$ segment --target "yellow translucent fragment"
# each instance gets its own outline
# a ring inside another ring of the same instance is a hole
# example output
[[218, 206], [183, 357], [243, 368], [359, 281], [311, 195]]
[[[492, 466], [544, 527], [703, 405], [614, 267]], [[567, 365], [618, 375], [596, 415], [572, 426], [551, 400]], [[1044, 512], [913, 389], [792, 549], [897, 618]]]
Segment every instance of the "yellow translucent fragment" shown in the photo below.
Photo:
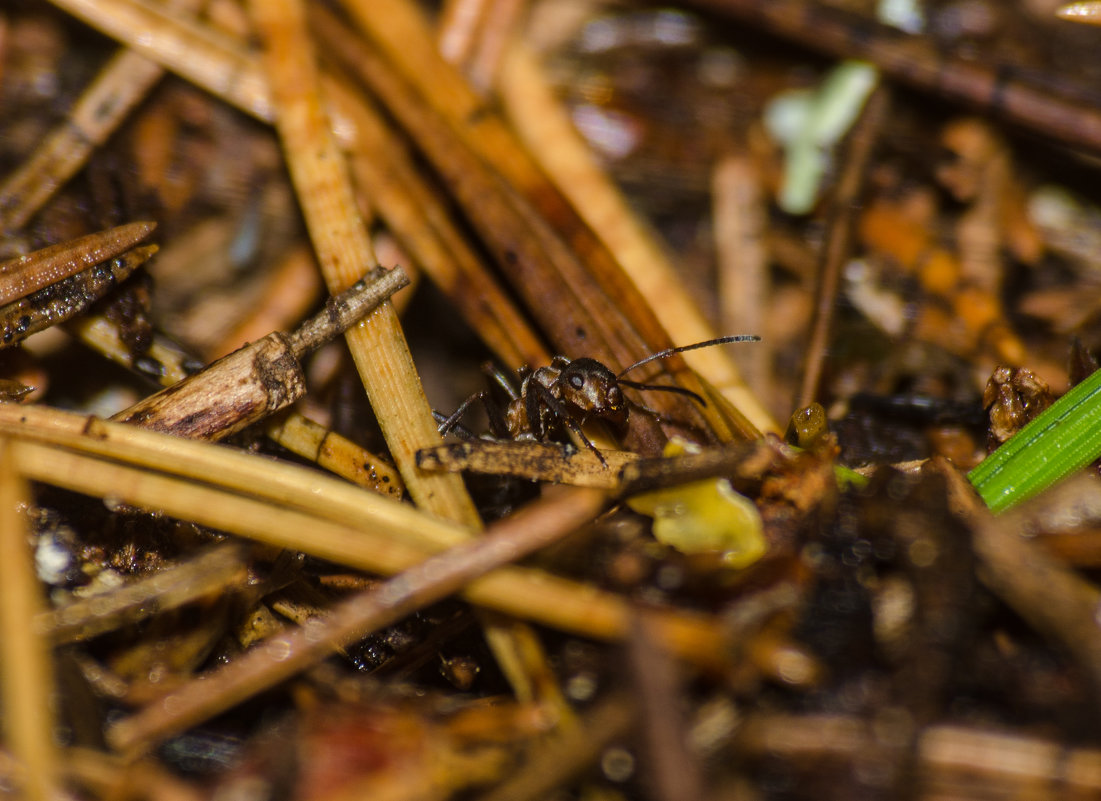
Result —
[[[761, 558], [767, 550], [761, 518], [755, 505], [747, 498], [736, 492], [726, 478], [712, 478], [637, 495], [626, 502], [633, 511], [653, 517], [653, 534], [657, 540], [684, 553], [691, 554], [712, 551], [722, 551], [724, 562], [735, 568], [746, 567]], [[699, 448], [676, 438], [665, 447], [665, 456], [676, 456]]]

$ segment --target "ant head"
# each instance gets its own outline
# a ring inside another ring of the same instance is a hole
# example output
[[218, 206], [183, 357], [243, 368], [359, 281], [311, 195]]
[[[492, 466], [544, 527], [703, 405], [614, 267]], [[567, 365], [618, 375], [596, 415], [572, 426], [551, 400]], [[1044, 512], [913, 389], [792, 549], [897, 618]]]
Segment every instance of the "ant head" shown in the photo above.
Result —
[[580, 358], [571, 361], [562, 371], [558, 380], [562, 401], [581, 412], [585, 417], [597, 417], [619, 427], [627, 422], [628, 407], [615, 374], [600, 362], [590, 358]]

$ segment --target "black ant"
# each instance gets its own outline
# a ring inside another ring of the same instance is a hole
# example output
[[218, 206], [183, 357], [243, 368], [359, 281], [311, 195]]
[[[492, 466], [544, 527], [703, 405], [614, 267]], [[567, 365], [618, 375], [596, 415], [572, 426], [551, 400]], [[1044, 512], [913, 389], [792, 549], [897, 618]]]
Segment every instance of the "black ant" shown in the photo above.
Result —
[[486, 389], [472, 395], [449, 417], [439, 424], [441, 435], [457, 428], [460, 420], [473, 403], [481, 401], [486, 407], [493, 436], [503, 439], [533, 439], [544, 442], [548, 437], [570, 431], [606, 465], [604, 458], [582, 431], [582, 425], [589, 420], [600, 419], [620, 431], [626, 426], [630, 406], [664, 420], [660, 413], [625, 397], [622, 386], [638, 390], [656, 390], [683, 394], [706, 407], [706, 401], [695, 392], [676, 386], [643, 384], [623, 378], [626, 373], [648, 363], [679, 353], [705, 347], [736, 342], [760, 341], [757, 335], [733, 335], [668, 349], [649, 356], [627, 367], [617, 375], [599, 361], [585, 357], [571, 360], [563, 356], [554, 356], [550, 365], [533, 370], [526, 366], [518, 372], [519, 386], [507, 375], [492, 365], [486, 367], [487, 372], [509, 397], [507, 407], [502, 411]]

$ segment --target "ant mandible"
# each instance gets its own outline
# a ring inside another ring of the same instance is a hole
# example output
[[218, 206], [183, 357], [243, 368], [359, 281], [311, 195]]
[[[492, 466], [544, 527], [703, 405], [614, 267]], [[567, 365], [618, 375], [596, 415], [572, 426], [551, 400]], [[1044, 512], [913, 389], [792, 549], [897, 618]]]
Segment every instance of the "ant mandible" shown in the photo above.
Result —
[[625, 374], [645, 364], [679, 353], [705, 347], [737, 342], [761, 341], [757, 335], [733, 335], [668, 349], [651, 355], [629, 366], [617, 375], [596, 359], [584, 357], [571, 360], [563, 356], [554, 356], [550, 365], [533, 370], [525, 366], [519, 370], [519, 387], [503, 372], [491, 365], [486, 369], [490, 376], [503, 390], [509, 399], [503, 412], [486, 390], [471, 395], [450, 417], [440, 423], [439, 430], [442, 435], [454, 429], [472, 404], [481, 401], [486, 407], [493, 435], [503, 439], [532, 439], [543, 441], [565, 429], [572, 433], [606, 465], [604, 458], [582, 430], [583, 423], [595, 419], [603, 420], [620, 431], [626, 426], [630, 407], [661, 417], [658, 412], [626, 398], [621, 387], [672, 392], [688, 396], [704, 406], [707, 402], [696, 393], [681, 387], [645, 384], [622, 378]]

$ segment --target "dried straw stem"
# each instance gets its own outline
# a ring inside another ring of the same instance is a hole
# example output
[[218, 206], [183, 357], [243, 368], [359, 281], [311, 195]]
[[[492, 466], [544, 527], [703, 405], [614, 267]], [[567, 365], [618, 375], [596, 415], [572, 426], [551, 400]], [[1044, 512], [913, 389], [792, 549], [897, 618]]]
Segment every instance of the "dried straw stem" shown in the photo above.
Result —
[[[364, 117], [364, 102], [335, 82], [323, 80], [326, 98], [339, 104], [336, 114], [345, 125], [340, 125], [363, 188], [370, 187], [369, 205], [376, 209], [443, 290], [454, 296], [457, 307], [509, 367], [546, 362], [544, 349], [505, 295], [501, 293], [448, 217], [446, 209], [408, 165], [408, 158], [379, 137], [377, 124]], [[58, 0], [57, 5], [241, 110], [267, 123], [275, 120], [267, 79], [257, 59], [234, 38], [166, 9], [154, 8], [138, 0], [109, 0], [96, 4], [70, 0]], [[382, 161], [365, 164], [360, 160], [377, 155]], [[409, 209], [420, 208], [421, 216], [408, 217]], [[457, 291], [469, 283], [479, 291]], [[455, 279], [456, 266], [462, 278]]]
[[404, 484], [398, 471], [388, 462], [353, 442], [298, 413], [291, 413], [273, 420], [264, 428], [267, 436], [286, 449], [360, 486], [400, 500], [404, 493]]
[[[304, 10], [299, 0], [255, 0], [250, 5], [253, 21], [264, 44], [264, 59], [276, 109], [276, 124], [286, 152], [287, 161], [326, 283], [334, 294], [350, 286], [375, 260], [364, 223], [357, 210], [344, 160], [334, 140], [320, 102], [320, 78], [305, 25]], [[479, 517], [458, 475], [425, 475], [416, 470], [415, 451], [441, 442], [397, 317], [389, 303], [384, 303], [345, 337], [392, 454], [415, 502], [443, 517], [476, 526]]]
[[[372, 89], [424, 149], [507, 270], [513, 287], [562, 353], [590, 355], [617, 370], [672, 344], [651, 310], [602, 243], [555, 188], [505, 124], [436, 51], [428, 26], [416, 8], [402, 0], [382, 0], [378, 3], [349, 2], [345, 4], [372, 47], [340, 45], [348, 37], [343, 25], [326, 22], [321, 37]], [[670, 394], [651, 393], [646, 402], [673, 419], [721, 427], [720, 436], [730, 436], [718, 417], [704, 422], [690, 401]], [[662, 438], [650, 419], [637, 415], [631, 429], [638, 445], [648, 450], [659, 446]], [[664, 365], [685, 387], [698, 391], [702, 389], [681, 358], [672, 358]], [[318, 30], [326, 14], [315, 6], [311, 18]], [[385, 55], [385, 60], [374, 56], [375, 48]]]
[[333, 74], [324, 82], [326, 97], [342, 118], [342, 127], [353, 132], [348, 137], [350, 167], [366, 201], [494, 353], [508, 367], [515, 370], [524, 365], [549, 363], [550, 356], [533, 330], [458, 228], [445, 202], [415, 166], [407, 147], [344, 77]]
[[481, 93], [488, 93], [498, 81], [507, 49], [514, 38], [528, 0], [452, 0], [443, 5], [440, 14], [438, 48], [443, 57], [461, 69], [473, 87]]
[[55, 720], [51, 696], [54, 691], [53, 672], [47, 644], [30, 623], [43, 609], [42, 591], [37, 581], [33, 557], [29, 549], [25, 510], [31, 500], [24, 478], [19, 471], [19, 459], [8, 439], [0, 439], [0, 552], [0, 585], [4, 591], [0, 612], [0, 667], [2, 671], [4, 722], [7, 742], [24, 769], [23, 796], [31, 801], [52, 801], [58, 788], [54, 784], [59, 763], [53, 738]]
[[508, 442], [504, 441], [470, 440], [418, 452], [418, 465], [425, 470], [469, 471], [482, 474], [504, 475], [577, 486], [613, 490], [619, 488], [619, 476], [622, 468], [640, 457], [630, 451], [600, 450], [603, 464], [592, 451], [584, 449], [570, 451], [559, 444], [528, 441]]
[[[264, 430], [268, 437], [286, 449], [359, 486], [399, 499], [404, 494], [404, 482], [392, 464], [348, 439], [293, 411], [289, 411], [268, 421]], [[118, 325], [102, 315], [88, 315], [67, 324], [67, 328], [87, 345], [116, 363], [143, 373], [153, 370], [158, 381], [163, 387], [169, 387], [192, 376], [203, 365], [172, 341], [160, 334], [155, 334], [148, 350], [137, 361], [127, 345], [122, 341]], [[146, 369], [138, 369], [143, 364], [147, 365]]]
[[[98, 497], [109, 497], [269, 543], [301, 551], [374, 573], [393, 574], [470, 538], [471, 532], [402, 504], [303, 468], [220, 446], [188, 440], [43, 407], [0, 406], [0, 432], [18, 440], [20, 469], [30, 478]], [[632, 605], [620, 597], [536, 570], [504, 566], [471, 585], [464, 594], [472, 603], [599, 639], [619, 639], [627, 635]], [[722, 665], [722, 638], [714, 620], [684, 613], [656, 614], [657, 640], [669, 651], [698, 665]]]

